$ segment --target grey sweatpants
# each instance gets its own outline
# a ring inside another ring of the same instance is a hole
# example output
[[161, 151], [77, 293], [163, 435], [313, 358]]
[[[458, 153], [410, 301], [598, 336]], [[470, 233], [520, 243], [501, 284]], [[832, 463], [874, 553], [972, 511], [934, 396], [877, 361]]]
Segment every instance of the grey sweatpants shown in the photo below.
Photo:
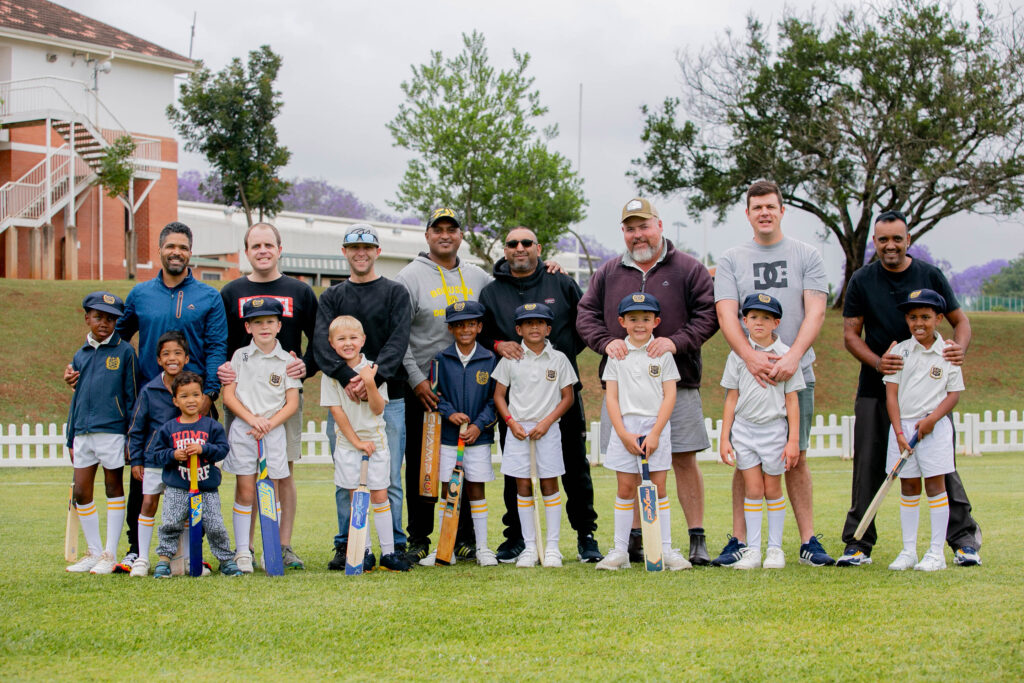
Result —
[[[189, 514], [189, 493], [185, 490], [167, 486], [162, 505], [162, 519], [159, 531], [158, 555], [172, 557], [176, 552], [184, 524]], [[221, 514], [219, 495], [217, 491], [203, 491], [202, 496], [203, 513], [202, 525], [212, 553], [221, 562], [234, 559], [234, 553]]]

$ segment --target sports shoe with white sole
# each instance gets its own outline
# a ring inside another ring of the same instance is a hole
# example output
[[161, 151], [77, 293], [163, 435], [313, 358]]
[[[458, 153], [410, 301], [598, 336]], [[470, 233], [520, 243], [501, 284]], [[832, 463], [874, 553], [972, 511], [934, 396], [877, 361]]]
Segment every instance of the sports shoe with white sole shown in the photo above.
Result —
[[829, 556], [820, 543], [819, 536], [812, 536], [808, 541], [800, 546], [799, 555], [799, 563], [816, 567], [827, 566], [831, 566], [835, 564], [835, 560]]
[[495, 552], [488, 548], [479, 548], [478, 546], [476, 553], [476, 561], [479, 566], [497, 566], [498, 562]]
[[982, 563], [977, 550], [970, 546], [962, 546], [954, 552], [954, 564], [961, 566], [980, 566]]
[[563, 566], [562, 555], [558, 549], [550, 548], [545, 551], [544, 566], [550, 568], [559, 568]]
[[785, 568], [786, 564], [784, 551], [780, 548], [776, 547], [768, 547], [765, 556], [762, 566], [765, 569], [780, 569]]
[[742, 549], [747, 548], [746, 544], [735, 537], [731, 535], [727, 535], [727, 543], [719, 555], [711, 561], [711, 566], [730, 566], [740, 559]]
[[99, 561], [90, 569], [90, 574], [100, 575], [104, 575], [113, 573], [115, 564], [115, 558], [113, 553], [105, 551], [101, 554]]
[[755, 548], [748, 546], [744, 546], [740, 551], [740, 559], [728, 566], [734, 569], [743, 570], [755, 569], [761, 567], [761, 553], [759, 548]]
[[[418, 561], [419, 566], [436, 566], [436, 550], [430, 552], [427, 556]], [[458, 558], [453, 552], [450, 563], [452, 565], [456, 565]]]
[[935, 554], [930, 551], [925, 553], [920, 562], [914, 565], [914, 570], [930, 572], [941, 570], [946, 568], [946, 563], [943, 555]]
[[129, 551], [120, 562], [115, 564], [114, 569], [114, 573], [130, 573], [135, 561], [139, 558], [138, 554], [132, 551]]
[[288, 546], [282, 545], [282, 556], [283, 564], [286, 569], [304, 570], [304, 562], [299, 558], [290, 545]]
[[247, 574], [251, 574], [254, 572], [252, 554], [248, 550], [244, 550], [237, 553], [235, 557], [235, 563], [238, 569], [243, 573]]
[[140, 557], [133, 562], [129, 577], [146, 577], [149, 571], [150, 563], [148, 559]]
[[688, 559], [684, 557], [680, 550], [672, 548], [669, 552], [664, 554], [663, 558], [665, 567], [672, 571], [678, 571], [692, 568], [693, 564]]
[[913, 569], [918, 562], [918, 558], [915, 552], [904, 549], [899, 554], [888, 567], [889, 570], [902, 571]]
[[628, 552], [622, 550], [617, 548], [612, 548], [601, 561], [596, 564], [596, 569], [601, 570], [609, 570], [630, 569], [630, 561]]
[[836, 567], [848, 567], [868, 565], [872, 563], [872, 558], [861, 550], [853, 549], [847, 549], [841, 557], [836, 560]]
[[537, 549], [535, 547], [527, 546], [516, 561], [516, 566], [519, 568], [531, 568], [537, 565], [539, 560]]
[[87, 555], [76, 563], [66, 567], [66, 572], [77, 573], [89, 573], [95, 565], [100, 561], [101, 555]]

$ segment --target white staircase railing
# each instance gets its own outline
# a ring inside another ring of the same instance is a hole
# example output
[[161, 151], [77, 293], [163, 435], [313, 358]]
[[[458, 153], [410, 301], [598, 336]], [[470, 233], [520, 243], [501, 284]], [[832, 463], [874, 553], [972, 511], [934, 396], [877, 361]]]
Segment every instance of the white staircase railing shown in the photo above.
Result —
[[[70, 145], [66, 144], [51, 151], [50, 158], [41, 161], [18, 180], [5, 183], [0, 189], [0, 232], [13, 225], [37, 227], [45, 222], [48, 216], [64, 208], [74, 195], [70, 166], [74, 163], [74, 186], [84, 186], [93, 172], [83, 159], [71, 154]], [[49, 181], [46, 173], [49, 165]], [[49, 204], [46, 196], [49, 190]]]

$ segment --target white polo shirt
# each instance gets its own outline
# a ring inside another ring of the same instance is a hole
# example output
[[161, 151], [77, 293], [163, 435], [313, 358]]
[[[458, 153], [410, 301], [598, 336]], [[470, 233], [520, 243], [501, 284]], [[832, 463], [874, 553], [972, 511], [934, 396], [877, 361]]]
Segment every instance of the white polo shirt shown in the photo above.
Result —
[[646, 352], [653, 337], [640, 347], [634, 347], [628, 337], [624, 340], [627, 348], [626, 357], [620, 361], [609, 357], [602, 376], [602, 381], [618, 381], [618, 397], [621, 414], [649, 417], [657, 417], [664, 394], [663, 383], [669, 381], [678, 381], [680, 376], [671, 353], [667, 352], [656, 358], [650, 358]]
[[231, 364], [236, 374], [237, 385], [235, 391], [237, 399], [254, 415], [269, 418], [284, 407], [286, 400], [286, 390], [291, 388], [300, 389], [302, 385], [301, 381], [287, 376], [286, 367], [292, 358], [277, 341], [271, 353], [267, 354], [261, 351], [253, 341], [247, 346], [236, 350], [231, 359]]
[[901, 420], [907, 420], [921, 418], [932, 412], [939, 405], [949, 392], [961, 391], [965, 388], [961, 368], [943, 359], [942, 353], [946, 343], [937, 331], [930, 349], [926, 349], [913, 337], [898, 344], [889, 352], [903, 357], [903, 368], [895, 373], [883, 377], [884, 382], [899, 384], [898, 399]]
[[519, 360], [500, 359], [492, 374], [494, 380], [508, 387], [509, 409], [514, 420], [521, 422], [536, 422], [548, 416], [555, 408], [561, 399], [561, 388], [574, 385], [578, 379], [567, 357], [546, 341], [541, 354], [536, 354], [522, 343], [523, 358]]
[[[344, 390], [339, 382], [334, 378], [324, 375], [321, 381], [321, 393], [320, 404], [325, 407], [340, 406], [344, 412], [357, 436], [363, 441], [371, 441], [378, 446], [382, 446], [384, 437], [385, 425], [383, 414], [379, 415], [374, 414], [367, 401], [353, 401]], [[369, 361], [361, 354], [360, 362], [352, 369], [357, 373], [364, 367], [369, 366]], [[385, 401], [389, 401], [386, 384], [382, 384], [378, 389]], [[337, 436], [350, 449], [354, 450], [354, 446], [348, 442], [343, 433], [339, 431]]]
[[[744, 361], [734, 351], [730, 351], [720, 384], [727, 389], [738, 389], [739, 396], [735, 411], [735, 415], [749, 422], [763, 424], [786, 417], [785, 394], [807, 388], [802, 372], [795, 373], [790, 379], [782, 383], [762, 387], [748, 370]], [[756, 350], [775, 354], [782, 357], [790, 348], [776, 337], [768, 347], [762, 347], [747, 336], [748, 343]]]

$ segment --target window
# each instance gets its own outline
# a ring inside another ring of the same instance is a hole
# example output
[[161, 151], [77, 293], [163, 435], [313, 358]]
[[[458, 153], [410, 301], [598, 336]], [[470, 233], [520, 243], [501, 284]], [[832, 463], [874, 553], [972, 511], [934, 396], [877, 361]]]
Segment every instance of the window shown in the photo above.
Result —
[[201, 273], [201, 279], [204, 281], [220, 281], [222, 278], [220, 272], [211, 272], [205, 271]]

